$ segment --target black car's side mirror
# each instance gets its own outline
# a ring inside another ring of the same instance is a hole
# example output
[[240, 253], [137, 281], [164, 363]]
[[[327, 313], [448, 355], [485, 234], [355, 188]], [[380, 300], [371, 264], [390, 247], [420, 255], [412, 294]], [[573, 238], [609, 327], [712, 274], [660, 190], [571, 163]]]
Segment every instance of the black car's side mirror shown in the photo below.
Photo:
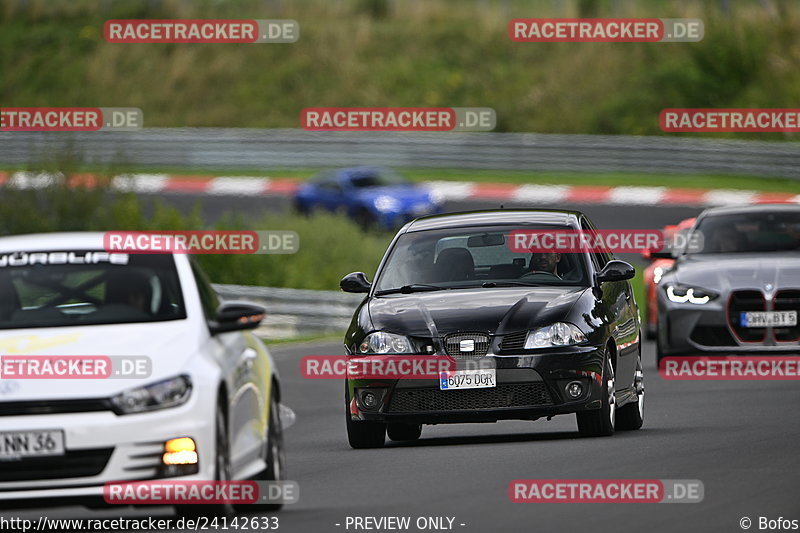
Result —
[[355, 272], [347, 275], [340, 281], [340, 287], [342, 291], [352, 293], [368, 293], [371, 287], [371, 283], [366, 279], [366, 275], [362, 272]]
[[596, 274], [597, 283], [621, 281], [628, 280], [634, 277], [635, 273], [633, 266], [626, 262], [618, 260], [612, 260], [607, 263], [599, 273]]
[[265, 309], [258, 305], [247, 302], [229, 301], [221, 304], [217, 310], [215, 318], [210, 321], [209, 325], [212, 335], [220, 333], [240, 330], [253, 329], [259, 325], [265, 316]]

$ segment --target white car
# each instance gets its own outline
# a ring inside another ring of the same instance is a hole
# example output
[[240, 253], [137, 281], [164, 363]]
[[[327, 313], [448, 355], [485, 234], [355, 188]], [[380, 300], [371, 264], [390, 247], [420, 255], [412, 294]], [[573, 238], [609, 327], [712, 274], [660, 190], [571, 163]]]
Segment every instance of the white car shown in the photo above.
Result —
[[[280, 390], [275, 364], [263, 343], [251, 331], [263, 318], [264, 308], [241, 302], [219, 302], [209, 282], [190, 256], [181, 254], [128, 254], [104, 252], [102, 233], [59, 233], [0, 237], [0, 356], [4, 361], [19, 356], [109, 356], [124, 373], [105, 379], [76, 379], [74, 372], [64, 379], [15, 379], [25, 373], [17, 367], [0, 365], [0, 414], [0, 503], [9, 507], [7, 500], [66, 499], [102, 503], [103, 485], [112, 481], [164, 479], [185, 480], [283, 480], [284, 456], [279, 410]], [[148, 363], [147, 373], [140, 363], [137, 376], [128, 375], [122, 360]], [[42, 377], [45, 367], [33, 369]]]

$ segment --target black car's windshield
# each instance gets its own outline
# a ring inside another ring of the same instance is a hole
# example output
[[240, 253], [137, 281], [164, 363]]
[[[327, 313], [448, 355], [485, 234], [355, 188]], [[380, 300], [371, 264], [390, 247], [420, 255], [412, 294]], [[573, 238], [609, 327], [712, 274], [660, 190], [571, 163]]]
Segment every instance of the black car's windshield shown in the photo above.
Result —
[[160, 321], [180, 319], [186, 316], [174, 259], [171, 255], [123, 254], [89, 251], [47, 251], [27, 253], [0, 254], [0, 329], [30, 328]]
[[589, 286], [584, 253], [534, 253], [517, 251], [510, 245], [512, 232], [523, 230], [551, 230], [563, 231], [571, 228], [551, 226], [499, 226], [501, 227], [459, 228], [413, 232], [400, 235], [376, 280], [376, 294], [386, 294], [390, 292], [415, 292], [428, 290], [479, 287], [545, 286], [558, 285]]
[[688, 249], [687, 253], [707, 254], [712, 253], [743, 253], [752, 252], [761, 253], [795, 251], [800, 251], [800, 211], [764, 211], [714, 215], [703, 217], [695, 231], [702, 236], [702, 246], [695, 250]]

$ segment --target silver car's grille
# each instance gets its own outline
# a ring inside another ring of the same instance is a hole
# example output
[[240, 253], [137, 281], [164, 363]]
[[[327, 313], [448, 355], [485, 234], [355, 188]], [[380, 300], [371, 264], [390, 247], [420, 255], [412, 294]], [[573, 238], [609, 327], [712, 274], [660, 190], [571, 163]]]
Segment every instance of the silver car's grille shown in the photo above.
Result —
[[766, 339], [766, 328], [746, 328], [741, 326], [741, 312], [766, 311], [766, 303], [763, 295], [760, 291], [754, 290], [740, 290], [732, 293], [729, 300], [728, 307], [728, 319], [729, 325], [732, 331], [741, 342], [764, 342]]
[[[774, 304], [775, 311], [786, 311], [795, 310], [800, 316], [800, 290], [795, 289], [793, 290], [781, 290], [775, 295]], [[800, 338], [800, 322], [798, 325], [793, 327], [779, 328], [774, 328], [774, 332], [775, 340], [779, 342], [797, 342]]]
[[446, 336], [444, 341], [446, 353], [450, 356], [459, 359], [469, 359], [482, 357], [486, 355], [488, 351], [489, 341], [489, 336], [481, 333], [459, 333]]

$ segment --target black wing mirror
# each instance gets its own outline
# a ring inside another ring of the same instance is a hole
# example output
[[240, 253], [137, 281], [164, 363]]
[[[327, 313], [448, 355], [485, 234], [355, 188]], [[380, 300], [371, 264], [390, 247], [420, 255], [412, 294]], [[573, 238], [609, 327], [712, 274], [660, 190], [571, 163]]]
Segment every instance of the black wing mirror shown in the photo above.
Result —
[[368, 293], [371, 287], [371, 283], [366, 279], [366, 275], [362, 272], [355, 272], [347, 275], [340, 281], [340, 287], [344, 292], [355, 293]]
[[265, 316], [265, 309], [258, 305], [247, 302], [229, 301], [221, 304], [217, 310], [216, 316], [209, 324], [212, 335], [225, 332], [250, 329], [256, 328], [261, 322]]
[[599, 273], [596, 274], [597, 283], [621, 281], [628, 280], [634, 277], [635, 273], [633, 266], [626, 262], [618, 260], [612, 260], [607, 263]]

